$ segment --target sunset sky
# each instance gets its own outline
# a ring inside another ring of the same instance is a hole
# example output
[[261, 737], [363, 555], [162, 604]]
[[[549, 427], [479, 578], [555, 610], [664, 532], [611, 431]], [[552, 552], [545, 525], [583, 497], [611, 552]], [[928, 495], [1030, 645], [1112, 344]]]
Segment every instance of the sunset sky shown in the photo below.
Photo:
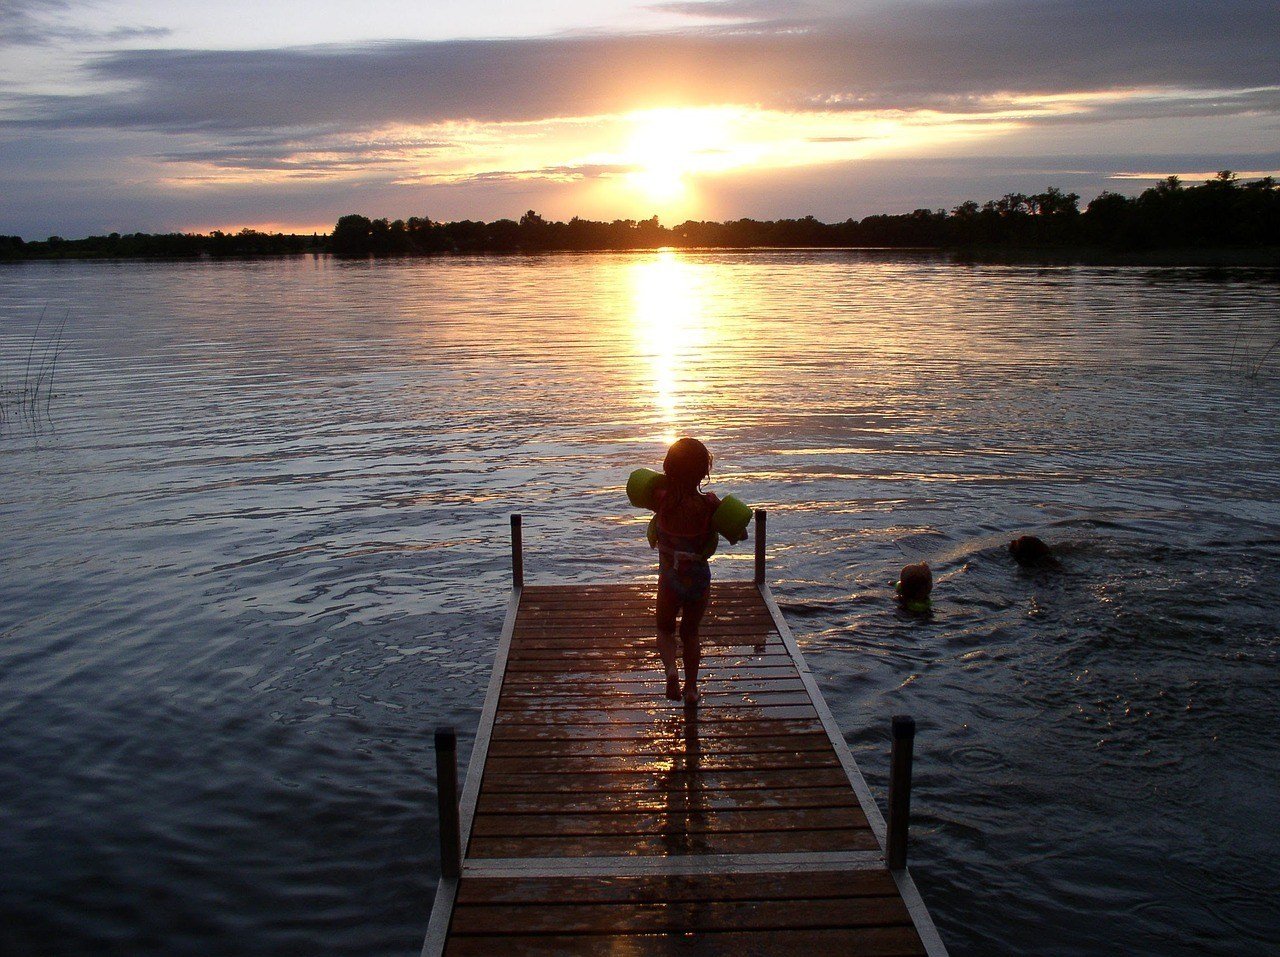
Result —
[[517, 217], [530, 207], [550, 218], [772, 218], [810, 214], [829, 221], [1060, 186], [1091, 198], [1104, 189], [1134, 193], [1169, 173], [1194, 180], [1229, 167], [1246, 176], [1280, 172], [1280, 4], [1255, 0], [971, 0], [841, 3], [800, 0], [546, 0], [531, 2], [409, 0], [221, 2], [11, 0], [0, 4], [0, 232], [38, 238], [118, 231], [256, 227], [327, 231], [343, 213], [440, 219]]

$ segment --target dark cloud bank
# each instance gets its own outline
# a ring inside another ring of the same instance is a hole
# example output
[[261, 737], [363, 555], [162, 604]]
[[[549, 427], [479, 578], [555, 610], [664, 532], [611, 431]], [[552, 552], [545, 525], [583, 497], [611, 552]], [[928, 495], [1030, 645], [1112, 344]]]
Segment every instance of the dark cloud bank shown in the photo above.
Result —
[[151, 40], [160, 39], [170, 34], [169, 29], [144, 26], [123, 26], [105, 30], [91, 30], [68, 23], [67, 19], [75, 13], [75, 4], [69, 0], [0, 0], [0, 48], [22, 46], [40, 46], [62, 42], [115, 42], [144, 39]]
[[[349, 130], [389, 123], [429, 123], [444, 120], [514, 121], [608, 113], [644, 105], [740, 103], [780, 108], [981, 110], [990, 94], [1059, 92], [1142, 86], [1235, 90], [1280, 85], [1280, 4], [1252, 0], [1151, 2], [986, 0], [978, 3], [898, 4], [856, 18], [760, 21], [668, 34], [579, 36], [532, 39], [377, 43], [352, 48], [322, 47], [251, 51], [131, 50], [100, 55], [88, 67], [97, 78], [128, 85], [125, 94], [28, 97], [17, 101], [20, 125], [53, 128], [81, 127], [229, 133], [288, 128]], [[1276, 111], [1275, 97], [1240, 97], [1220, 103], [1214, 111]], [[1174, 100], [1166, 105], [1170, 115], [1204, 105]]]

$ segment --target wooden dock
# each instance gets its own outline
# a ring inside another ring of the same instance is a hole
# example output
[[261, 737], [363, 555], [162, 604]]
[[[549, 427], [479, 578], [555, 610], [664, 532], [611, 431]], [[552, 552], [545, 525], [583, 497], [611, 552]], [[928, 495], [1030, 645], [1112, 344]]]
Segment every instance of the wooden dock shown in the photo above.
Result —
[[[703, 628], [702, 704], [693, 710], [667, 700], [654, 642], [652, 584], [524, 586], [518, 517], [513, 520], [515, 580], [456, 823], [458, 877], [446, 859], [422, 953], [424, 957], [482, 955], [753, 955], [818, 954], [945, 957], [946, 952], [906, 867], [890, 870], [885, 861], [886, 825], [764, 581], [763, 527], [757, 524], [757, 582], [716, 582]], [[452, 828], [446, 780], [441, 826]]]

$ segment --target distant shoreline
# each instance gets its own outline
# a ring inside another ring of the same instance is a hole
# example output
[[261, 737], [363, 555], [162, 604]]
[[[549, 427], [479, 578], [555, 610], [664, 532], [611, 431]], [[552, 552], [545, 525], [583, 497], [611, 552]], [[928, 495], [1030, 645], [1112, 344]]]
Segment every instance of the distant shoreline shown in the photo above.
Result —
[[70, 252], [59, 254], [0, 258], [0, 266], [33, 263], [83, 262], [117, 263], [128, 262], [161, 263], [233, 263], [321, 257], [347, 262], [469, 258], [474, 257], [513, 258], [655, 252], [670, 250], [681, 253], [753, 253], [818, 252], [879, 253], [897, 257], [916, 254], [945, 260], [956, 265], [1168, 267], [1205, 268], [1253, 268], [1280, 269], [1280, 247], [1230, 248], [1163, 248], [1140, 250], [1125, 250], [1096, 247], [1039, 247], [1035, 248], [989, 247], [755, 245], [751, 246], [665, 246], [586, 249], [480, 250], [392, 256], [340, 256], [324, 249], [279, 252], [182, 255], [118, 255]]
[[57, 236], [29, 243], [17, 236], [0, 236], [0, 260], [65, 259], [216, 259], [327, 253], [346, 258], [388, 258], [490, 253], [509, 254], [648, 250], [821, 249], [931, 249], [973, 262], [1089, 262], [1143, 265], [1280, 265], [1280, 185], [1269, 176], [1243, 183], [1228, 169], [1201, 185], [1189, 187], [1170, 176], [1135, 198], [1105, 191], [1081, 210], [1078, 195], [1051, 187], [1039, 194], [1010, 193], [983, 204], [967, 200], [949, 211], [925, 209], [824, 223], [812, 216], [778, 220], [686, 221], [668, 228], [655, 216], [645, 220], [591, 221], [575, 217], [566, 222], [547, 220], [531, 209], [516, 220], [442, 222], [416, 216], [392, 221], [351, 214], [339, 218], [331, 234], [269, 234], [246, 228], [236, 233], [109, 234], [71, 241]]

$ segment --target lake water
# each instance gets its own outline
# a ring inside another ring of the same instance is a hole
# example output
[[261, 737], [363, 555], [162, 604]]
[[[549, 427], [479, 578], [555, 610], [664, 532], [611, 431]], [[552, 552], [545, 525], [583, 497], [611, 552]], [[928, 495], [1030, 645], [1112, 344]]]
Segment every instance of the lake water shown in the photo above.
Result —
[[[883, 803], [890, 714], [911, 712], [918, 722], [913, 863], [917, 881], [953, 955], [1258, 955], [1280, 937], [1280, 693], [1280, 351], [1262, 359], [1280, 332], [1280, 275], [1263, 271], [958, 265], [936, 256], [860, 252], [657, 253], [386, 262], [38, 263], [0, 267], [0, 952], [7, 954], [414, 954], [420, 944], [437, 879], [431, 729], [452, 722], [469, 752], [508, 591], [507, 514], [523, 512], [530, 581], [611, 581], [651, 574], [642, 521], [620, 490], [630, 468], [656, 464], [669, 437], [698, 434], [717, 456], [713, 487], [769, 509], [774, 590], [873, 789]], [[911, 621], [895, 611], [891, 586], [902, 563], [927, 558], [938, 580], [932, 619]], [[1064, 570], [1030, 575], [1012, 565], [1004, 544], [1023, 532], [1054, 542]], [[748, 577], [749, 550], [716, 556], [717, 577]], [[29, 396], [66, 318], [52, 389]]]

